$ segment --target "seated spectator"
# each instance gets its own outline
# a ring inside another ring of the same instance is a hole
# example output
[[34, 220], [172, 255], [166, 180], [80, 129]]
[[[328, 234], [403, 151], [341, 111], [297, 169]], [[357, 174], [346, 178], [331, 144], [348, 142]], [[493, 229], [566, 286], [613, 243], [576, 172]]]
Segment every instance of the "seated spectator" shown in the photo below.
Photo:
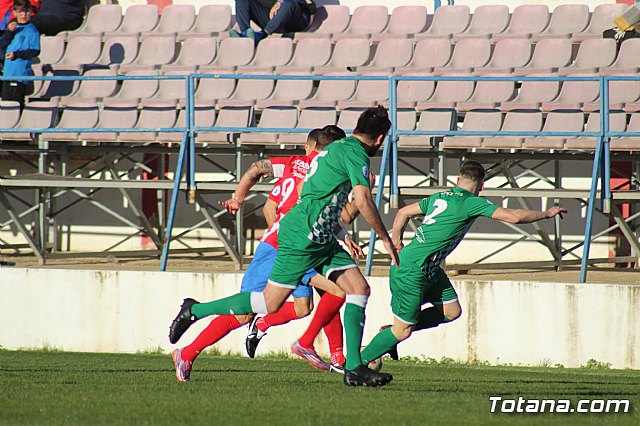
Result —
[[[5, 11], [4, 15], [1, 14], [4, 9], [1, 5], [0, 8], [0, 16], [4, 16], [0, 22], [0, 32], [4, 32], [7, 28], [8, 24], [12, 21], [16, 19], [16, 16], [13, 10], [13, 0], [11, 0], [9, 5], [9, 9]], [[39, 10], [41, 5], [39, 0], [32, 0], [30, 1], [32, 8], [32, 16], [38, 10]], [[4, 57], [4, 51], [0, 56], [0, 57]]]
[[[263, 39], [274, 33], [282, 33], [303, 31], [308, 25], [310, 21], [310, 16], [314, 11], [312, 8], [314, 5], [312, 1], [298, 0], [236, 0], [236, 18], [240, 31], [230, 30], [230, 37], [248, 37], [253, 39], [256, 45]], [[256, 23], [262, 30], [255, 32], [250, 28], [250, 21]]]
[[32, 9], [29, 0], [15, 0], [13, 8], [17, 19], [10, 22], [0, 41], [0, 48], [6, 51], [4, 58], [4, 77], [12, 79], [2, 81], [2, 99], [16, 101], [20, 103], [21, 108], [24, 107], [24, 100], [29, 82], [19, 80], [19, 77], [30, 76], [34, 75], [32, 68], [32, 60], [40, 54], [40, 35], [35, 26], [30, 22]]
[[63, 31], [71, 31], [79, 28], [83, 21], [85, 12], [85, 6], [83, 0], [41, 0], [41, 7], [39, 12], [31, 19], [31, 23], [36, 27], [41, 34], [49, 36], [54, 36]]
[[616, 40], [618, 50], [619, 50], [621, 43], [627, 39], [640, 37], [640, 6], [636, 4], [627, 9], [623, 15], [613, 20], [616, 27], [603, 31], [603, 38], [612, 38]]

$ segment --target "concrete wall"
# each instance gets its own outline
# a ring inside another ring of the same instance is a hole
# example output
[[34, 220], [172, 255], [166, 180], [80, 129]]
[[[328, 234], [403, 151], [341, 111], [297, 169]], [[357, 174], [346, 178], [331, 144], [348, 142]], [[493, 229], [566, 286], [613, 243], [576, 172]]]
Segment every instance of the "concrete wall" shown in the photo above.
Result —
[[[567, 367], [583, 366], [589, 359], [611, 363], [614, 368], [640, 368], [640, 285], [584, 284], [460, 281], [455, 283], [463, 308], [463, 317], [453, 323], [418, 333], [400, 345], [401, 356], [448, 357], [463, 361], [482, 361], [531, 365], [560, 363]], [[177, 312], [181, 299], [188, 296], [207, 301], [236, 293], [243, 275], [236, 274], [171, 273], [130, 271], [104, 271], [0, 268], [0, 322], [4, 326], [0, 338], [0, 346], [8, 349], [31, 348], [53, 348], [71, 351], [128, 352], [162, 350], [167, 352], [172, 348], [167, 339], [169, 324]], [[367, 310], [366, 343], [381, 325], [392, 322], [387, 278], [371, 278], [372, 295]], [[307, 318], [271, 330], [257, 352], [288, 351], [289, 345], [305, 330]], [[225, 352], [243, 353], [246, 328], [231, 333], [216, 347]], [[189, 343], [209, 321], [203, 320], [193, 326], [180, 341], [182, 345]], [[326, 354], [326, 344], [323, 336], [316, 344], [320, 352]]]

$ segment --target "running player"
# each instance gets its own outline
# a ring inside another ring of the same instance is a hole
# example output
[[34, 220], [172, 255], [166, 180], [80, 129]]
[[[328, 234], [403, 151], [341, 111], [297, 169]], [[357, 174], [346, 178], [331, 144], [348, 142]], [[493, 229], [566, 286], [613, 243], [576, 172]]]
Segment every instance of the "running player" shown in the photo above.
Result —
[[[362, 352], [362, 362], [369, 362], [384, 354], [409, 337], [413, 331], [431, 328], [457, 319], [462, 313], [456, 292], [440, 265], [462, 240], [475, 220], [481, 216], [513, 224], [534, 222], [544, 219], [549, 219], [567, 212], [565, 208], [553, 207], [545, 211], [500, 208], [478, 194], [482, 191], [485, 174], [483, 166], [475, 161], [466, 161], [461, 167], [456, 187], [433, 195], [399, 210], [395, 218], [392, 230], [393, 242], [400, 255], [400, 266], [390, 268], [391, 307], [395, 318], [392, 326], [381, 330]], [[412, 241], [403, 249], [402, 236], [409, 218], [424, 214], [425, 216]], [[434, 306], [420, 310], [421, 306], [429, 302]]]
[[333, 234], [351, 188], [354, 193], [354, 202], [360, 213], [379, 236], [393, 263], [398, 264], [397, 254], [372, 198], [369, 180], [369, 157], [374, 156], [381, 146], [391, 125], [386, 108], [379, 106], [365, 110], [360, 116], [353, 135], [330, 144], [314, 160], [307, 174], [299, 203], [280, 222], [278, 255], [267, 285], [262, 292], [243, 293], [208, 303], [198, 303], [191, 299], [186, 299], [171, 326], [170, 337], [174, 342], [197, 320], [213, 314], [226, 314], [271, 313], [277, 311], [287, 298], [299, 284], [301, 279], [310, 268], [323, 271], [326, 277], [334, 279], [337, 285], [346, 292], [345, 321], [347, 358], [344, 379], [346, 385], [382, 386], [393, 380], [390, 374], [376, 372], [363, 365], [360, 356], [360, 349], [365, 318], [364, 313], [370, 290], [367, 282], [351, 257], [340, 247]]

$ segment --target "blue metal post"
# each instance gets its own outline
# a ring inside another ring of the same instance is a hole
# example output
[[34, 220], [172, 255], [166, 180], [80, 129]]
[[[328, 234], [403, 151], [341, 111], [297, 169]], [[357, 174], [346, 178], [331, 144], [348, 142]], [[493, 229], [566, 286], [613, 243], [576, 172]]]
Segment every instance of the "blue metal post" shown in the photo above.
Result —
[[188, 137], [187, 141], [189, 149], [189, 164], [188, 189], [188, 203], [191, 204], [195, 203], [195, 193], [196, 189], [195, 184], [195, 159], [196, 161], [194, 134], [193, 129], [195, 124], [194, 109], [194, 82], [193, 77], [189, 76], [187, 79], [187, 111], [186, 124], [188, 131]]
[[605, 99], [601, 102], [605, 105], [601, 109], [602, 114], [604, 117], [602, 133], [603, 133], [603, 147], [602, 156], [603, 154], [602, 165], [603, 169], [601, 177], [602, 181], [602, 210], [606, 213], [610, 213], [611, 209], [610, 171], [610, 145], [609, 126], [610, 122], [609, 99], [609, 77], [603, 77], [604, 91], [602, 97]]
[[398, 199], [399, 195], [398, 186], [398, 173], [397, 130], [397, 79], [394, 77], [390, 77], [389, 82], [389, 99], [391, 122], [390, 136], [388, 143], [391, 144], [391, 154], [389, 170], [390, 180], [390, 205], [393, 209], [398, 207]]

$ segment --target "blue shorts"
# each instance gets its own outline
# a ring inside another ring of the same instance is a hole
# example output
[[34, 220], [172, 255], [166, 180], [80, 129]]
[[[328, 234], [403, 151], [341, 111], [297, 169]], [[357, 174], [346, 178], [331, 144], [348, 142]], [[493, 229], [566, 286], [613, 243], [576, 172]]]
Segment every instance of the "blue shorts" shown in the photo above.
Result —
[[[254, 257], [244, 275], [241, 286], [241, 292], [261, 292], [265, 287], [274, 264], [278, 253], [278, 249], [267, 243], [260, 243], [257, 247]], [[294, 298], [307, 297], [311, 297], [313, 293], [309, 283], [312, 277], [318, 274], [316, 270], [310, 269], [305, 274], [301, 280], [301, 282], [292, 293]]]

